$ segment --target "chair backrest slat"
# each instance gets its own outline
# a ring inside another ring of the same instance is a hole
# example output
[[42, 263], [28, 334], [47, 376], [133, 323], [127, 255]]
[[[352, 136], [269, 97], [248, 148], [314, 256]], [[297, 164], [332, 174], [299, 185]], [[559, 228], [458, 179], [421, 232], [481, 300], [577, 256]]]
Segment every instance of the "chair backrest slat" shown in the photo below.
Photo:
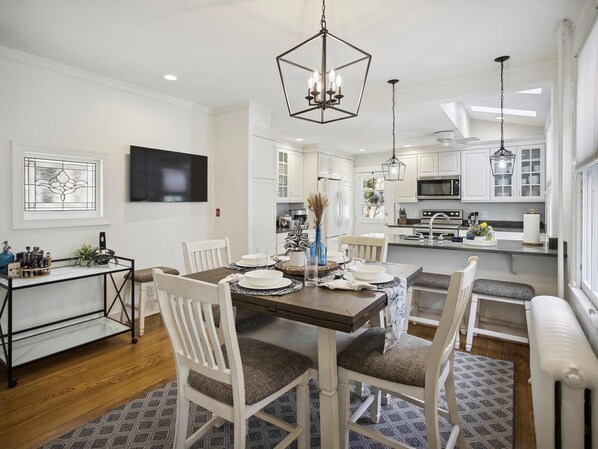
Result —
[[387, 243], [385, 237], [353, 236], [341, 236], [339, 239], [339, 245], [338, 250], [342, 252], [344, 244], [348, 247], [350, 257], [356, 257], [369, 262], [386, 262], [386, 249]]
[[[178, 376], [186, 373], [188, 367], [203, 375], [231, 385], [236, 395], [244, 400], [244, 381], [238, 344], [234, 324], [229, 284], [223, 283], [219, 286], [183, 277], [164, 274], [159, 270], [154, 270], [154, 281], [162, 316], [174, 349]], [[224, 341], [220, 339], [214, 320], [213, 309], [215, 305], [219, 305]], [[224, 354], [223, 343], [227, 354], [226, 360]], [[180, 382], [187, 380], [178, 378]]]
[[432, 344], [428, 367], [431, 371], [439, 370], [442, 365], [452, 353], [454, 346], [454, 342], [455, 334], [462, 320], [465, 311], [470, 302], [473, 284], [477, 267], [478, 256], [470, 256], [467, 265], [463, 270], [456, 271], [452, 273], [446, 298], [442, 314]]
[[229, 239], [226, 237], [222, 239], [216, 239], [194, 242], [183, 242], [183, 252], [187, 274], [225, 266], [231, 263], [230, 246]]

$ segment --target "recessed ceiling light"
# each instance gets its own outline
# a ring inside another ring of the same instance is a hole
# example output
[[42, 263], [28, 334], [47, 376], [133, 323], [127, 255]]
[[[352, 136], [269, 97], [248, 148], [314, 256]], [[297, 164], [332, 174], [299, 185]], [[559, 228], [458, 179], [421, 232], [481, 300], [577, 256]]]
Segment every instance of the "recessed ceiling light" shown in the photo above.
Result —
[[412, 145], [403, 145], [404, 148], [408, 148], [412, 147]]
[[[538, 112], [530, 110], [510, 109], [504, 108], [503, 113], [506, 115], [514, 115], [519, 116], [536, 117]], [[500, 114], [500, 108], [492, 107], [475, 106], [471, 106], [472, 111], [479, 112], [484, 112], [496, 114]]]
[[296, 138], [295, 141], [300, 142], [304, 141], [303, 140], [303, 138]]
[[164, 74], [164, 79], [165, 79], [169, 81], [175, 81], [179, 78], [176, 75], [172, 74], [166, 74], [165, 76]]
[[542, 94], [542, 88], [533, 88], [531, 89], [524, 90], [520, 91], [518, 91], [515, 93], [528, 94], [538, 95]]
[[356, 150], [359, 152], [364, 152], [367, 150], [362, 148], [360, 149]]

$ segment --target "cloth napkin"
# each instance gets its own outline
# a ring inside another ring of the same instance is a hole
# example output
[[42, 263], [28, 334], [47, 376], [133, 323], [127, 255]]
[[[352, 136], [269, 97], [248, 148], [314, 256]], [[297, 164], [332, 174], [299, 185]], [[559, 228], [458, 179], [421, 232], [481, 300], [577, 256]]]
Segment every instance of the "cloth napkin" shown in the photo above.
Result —
[[230, 283], [237, 282], [244, 278], [244, 275], [240, 273], [232, 273], [221, 280], [228, 283]]
[[386, 293], [388, 300], [386, 311], [386, 322], [385, 341], [383, 350], [383, 354], [393, 348], [397, 343], [404, 330], [404, 325], [406, 318], [407, 282], [405, 278], [398, 278], [398, 282], [396, 285], [382, 289]]
[[322, 281], [318, 282], [318, 285], [326, 287], [332, 290], [351, 290], [355, 291], [367, 289], [368, 290], [377, 290], [377, 286], [361, 281], [354, 280], [336, 279], [338, 280]]

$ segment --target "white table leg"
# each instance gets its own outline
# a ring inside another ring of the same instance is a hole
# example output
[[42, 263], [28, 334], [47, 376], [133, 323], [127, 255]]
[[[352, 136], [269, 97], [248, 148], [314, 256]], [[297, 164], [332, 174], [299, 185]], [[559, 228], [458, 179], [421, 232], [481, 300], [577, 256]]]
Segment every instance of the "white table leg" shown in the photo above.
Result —
[[339, 437], [339, 423], [337, 366], [336, 331], [329, 329], [318, 327], [318, 376], [320, 391], [320, 425], [321, 447], [328, 449], [339, 449], [340, 444]]

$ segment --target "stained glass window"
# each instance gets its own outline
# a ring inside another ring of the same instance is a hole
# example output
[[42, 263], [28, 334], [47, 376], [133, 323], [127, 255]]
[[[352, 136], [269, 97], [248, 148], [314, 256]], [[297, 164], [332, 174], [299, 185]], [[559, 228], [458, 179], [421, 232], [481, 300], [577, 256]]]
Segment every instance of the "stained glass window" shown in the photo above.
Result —
[[24, 211], [95, 211], [97, 207], [96, 200], [97, 172], [97, 163], [71, 160], [33, 157], [25, 156], [24, 161]]

